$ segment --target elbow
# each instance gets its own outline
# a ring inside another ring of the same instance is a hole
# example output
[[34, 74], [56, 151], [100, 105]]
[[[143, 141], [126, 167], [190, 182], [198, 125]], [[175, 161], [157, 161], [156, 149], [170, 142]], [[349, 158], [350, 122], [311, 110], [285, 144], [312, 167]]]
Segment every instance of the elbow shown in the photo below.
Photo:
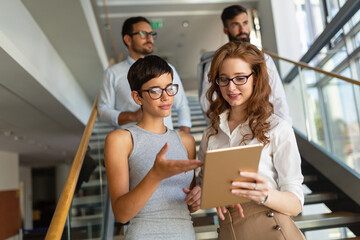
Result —
[[122, 224], [123, 224], [123, 225], [128, 223], [128, 222], [132, 219], [128, 218], [122, 214], [116, 214], [114, 213], [116, 220]]
[[299, 209], [301, 210], [291, 212], [289, 215], [293, 217], [295, 217], [299, 215], [302, 211], [302, 209]]
[[295, 207], [294, 207], [292, 211], [290, 211], [288, 215], [294, 217], [299, 215], [302, 211], [302, 205], [299, 200], [299, 205]]

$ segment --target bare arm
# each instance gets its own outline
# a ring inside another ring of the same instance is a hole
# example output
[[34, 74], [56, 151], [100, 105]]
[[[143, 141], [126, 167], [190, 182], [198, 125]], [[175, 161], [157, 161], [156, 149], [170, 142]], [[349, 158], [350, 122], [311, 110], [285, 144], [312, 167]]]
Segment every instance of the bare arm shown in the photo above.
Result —
[[[182, 126], [180, 126], [180, 131], [190, 134], [190, 129], [191, 131], [190, 127]], [[190, 157], [189, 158], [190, 160]]]
[[126, 223], [136, 215], [145, 205], [159, 185], [162, 180], [182, 172], [191, 170], [201, 165], [201, 162], [194, 160], [167, 160], [164, 156], [168, 148], [168, 143], [163, 147], [157, 155], [153, 166], [147, 174], [135, 188], [129, 191], [129, 182], [128, 159], [133, 147], [131, 136], [129, 132], [122, 130], [116, 130], [108, 135], [105, 144], [105, 162], [112, 206], [116, 219], [122, 223]]

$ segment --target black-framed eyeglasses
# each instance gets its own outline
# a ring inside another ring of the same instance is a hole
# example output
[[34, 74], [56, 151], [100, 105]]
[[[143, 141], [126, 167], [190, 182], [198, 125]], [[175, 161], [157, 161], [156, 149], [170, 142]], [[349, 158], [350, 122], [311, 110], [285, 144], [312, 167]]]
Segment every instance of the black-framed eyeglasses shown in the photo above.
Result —
[[140, 32], [136, 32], [129, 34], [131, 36], [139, 34], [140, 36], [140, 38], [145, 39], [146, 39], [150, 36], [149, 35], [154, 39], [156, 39], [157, 33], [158, 32], [152, 32], [142, 31], [138, 31]]
[[219, 77], [215, 79], [216, 83], [221, 87], [224, 87], [229, 85], [230, 81], [232, 81], [235, 85], [240, 86], [246, 84], [249, 78], [254, 72], [252, 72], [252, 73], [246, 76], [237, 76], [233, 78], [231, 78]]
[[173, 96], [177, 94], [178, 90], [178, 84], [169, 84], [164, 88], [156, 87], [152, 87], [148, 89], [144, 90], [138, 90], [139, 95], [140, 94], [143, 92], [148, 92], [149, 95], [151, 99], [155, 100], [161, 98], [163, 94], [164, 90], [168, 96]]

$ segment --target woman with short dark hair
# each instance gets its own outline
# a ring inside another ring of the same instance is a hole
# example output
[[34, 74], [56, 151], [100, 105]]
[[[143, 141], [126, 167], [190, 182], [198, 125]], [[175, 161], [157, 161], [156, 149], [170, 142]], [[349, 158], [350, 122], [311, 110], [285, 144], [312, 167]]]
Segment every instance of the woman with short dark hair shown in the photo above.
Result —
[[174, 97], [178, 90], [178, 85], [173, 83], [172, 69], [164, 60], [156, 56], [148, 56], [137, 60], [131, 67], [128, 74], [128, 80], [130, 84], [132, 98], [142, 109], [143, 115], [140, 121], [135, 125], [122, 130], [115, 130], [106, 137], [104, 156], [112, 207], [116, 219], [122, 223], [130, 222], [125, 235], [125, 239], [134, 239], [138, 240], [159, 239], [196, 239], [190, 213], [199, 209], [200, 188], [195, 186], [194, 169], [202, 165], [200, 161], [187, 159], [194, 159], [196, 154], [194, 138], [189, 134], [168, 129], [164, 124], [164, 118], [170, 115]]

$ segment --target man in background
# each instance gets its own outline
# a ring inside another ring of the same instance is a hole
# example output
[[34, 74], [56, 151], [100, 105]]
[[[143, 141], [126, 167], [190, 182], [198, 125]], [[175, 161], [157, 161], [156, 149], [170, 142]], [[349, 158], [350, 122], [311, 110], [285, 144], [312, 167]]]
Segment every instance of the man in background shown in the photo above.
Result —
[[[223, 10], [221, 17], [223, 24], [223, 31], [228, 37], [230, 41], [241, 41], [250, 42], [250, 31], [247, 10], [243, 6], [237, 5], [232, 5]], [[270, 97], [270, 101], [274, 106], [274, 113], [292, 125], [292, 121], [289, 114], [289, 110], [283, 86], [278, 72], [273, 60], [269, 55], [265, 54], [266, 63], [269, 77], [269, 83], [272, 91]], [[206, 113], [209, 107], [209, 102], [206, 97], [206, 93], [210, 86], [208, 79], [208, 74], [211, 66], [212, 54], [209, 51], [202, 56], [207, 55], [203, 59], [201, 63], [199, 76], [201, 79], [200, 103], [203, 111]]]
[[[127, 79], [127, 75], [130, 67], [135, 61], [148, 55], [152, 54], [154, 41], [158, 33], [153, 32], [149, 21], [143, 17], [132, 17], [125, 20], [123, 25], [122, 32], [123, 41], [129, 52], [128, 58], [123, 61], [108, 68], [104, 74], [102, 86], [100, 90], [98, 105], [100, 120], [108, 123], [118, 128], [125, 128], [135, 124], [142, 118], [142, 109], [135, 103], [131, 97], [131, 90]], [[179, 85], [179, 89], [177, 94], [174, 98], [173, 108], [178, 114], [178, 125], [182, 131], [190, 133], [191, 121], [190, 111], [184, 89], [179, 76], [174, 67], [169, 64], [173, 71], [173, 83]], [[164, 118], [164, 123], [168, 128], [173, 129], [171, 116]]]

